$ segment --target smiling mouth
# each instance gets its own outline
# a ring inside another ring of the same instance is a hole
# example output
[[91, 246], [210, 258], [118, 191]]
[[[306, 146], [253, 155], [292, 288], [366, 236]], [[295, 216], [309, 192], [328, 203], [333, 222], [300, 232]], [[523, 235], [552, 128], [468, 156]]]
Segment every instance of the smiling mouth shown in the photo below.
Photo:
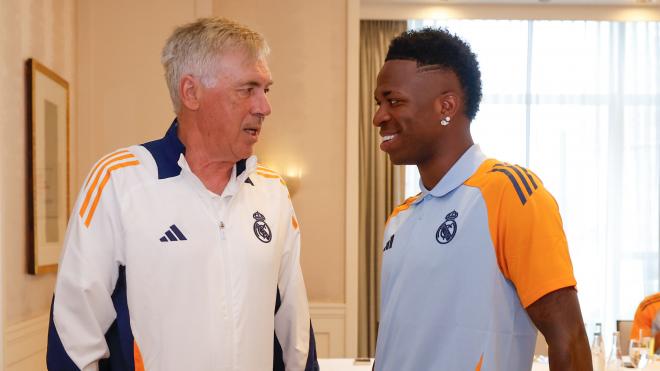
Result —
[[244, 133], [245, 132], [251, 135], [256, 136], [259, 132], [259, 130], [257, 129], [244, 129]]
[[393, 135], [384, 135], [382, 138], [382, 143], [384, 143], [390, 141], [396, 137], [396, 134], [391, 134]]

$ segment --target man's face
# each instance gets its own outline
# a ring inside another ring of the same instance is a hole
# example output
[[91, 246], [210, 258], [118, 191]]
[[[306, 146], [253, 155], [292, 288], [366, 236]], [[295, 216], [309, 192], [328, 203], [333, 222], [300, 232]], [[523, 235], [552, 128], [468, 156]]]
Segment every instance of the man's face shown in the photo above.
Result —
[[390, 60], [384, 64], [378, 76], [374, 96], [379, 106], [373, 118], [373, 125], [380, 128], [380, 134], [382, 138], [380, 148], [387, 153], [394, 164], [411, 164], [420, 165], [441, 153], [444, 132], [440, 123], [442, 103], [441, 96], [450, 90], [450, 86], [457, 81], [452, 72], [441, 70], [433, 70], [425, 71], [419, 70], [415, 61], [403, 60]]
[[217, 68], [214, 75], [215, 81], [210, 87], [201, 86], [199, 101], [199, 118], [198, 127], [208, 156], [214, 160], [230, 161], [234, 162], [249, 157], [253, 152], [253, 147], [259, 136], [264, 118], [271, 113], [271, 108], [266, 95], [272, 82], [270, 72], [265, 60], [261, 58], [249, 58], [241, 51], [227, 53], [218, 59]]

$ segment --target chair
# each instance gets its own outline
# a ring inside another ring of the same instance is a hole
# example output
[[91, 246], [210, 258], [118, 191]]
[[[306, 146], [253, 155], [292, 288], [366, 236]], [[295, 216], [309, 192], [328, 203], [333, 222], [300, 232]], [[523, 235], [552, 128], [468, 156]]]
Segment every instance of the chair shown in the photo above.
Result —
[[630, 339], [630, 335], [633, 322], [632, 320], [616, 320], [616, 327], [620, 334], [619, 337], [619, 344], [621, 349], [622, 355], [628, 355], [628, 351]]

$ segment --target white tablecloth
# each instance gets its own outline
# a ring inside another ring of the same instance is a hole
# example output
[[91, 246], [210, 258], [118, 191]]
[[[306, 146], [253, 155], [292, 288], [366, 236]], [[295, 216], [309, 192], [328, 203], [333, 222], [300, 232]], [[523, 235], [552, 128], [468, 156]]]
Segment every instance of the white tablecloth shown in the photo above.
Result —
[[[321, 371], [370, 371], [372, 366], [371, 365], [371, 361], [369, 364], [365, 364], [355, 365], [353, 359], [341, 359], [337, 358], [335, 359], [319, 359], [319, 365]], [[549, 366], [546, 364], [533, 363], [531, 371], [549, 371]]]
[[343, 359], [338, 358], [330, 359], [322, 359], [322, 358], [318, 360], [321, 371], [371, 371], [372, 367], [373, 359], [369, 364], [365, 364], [355, 365], [353, 359]]

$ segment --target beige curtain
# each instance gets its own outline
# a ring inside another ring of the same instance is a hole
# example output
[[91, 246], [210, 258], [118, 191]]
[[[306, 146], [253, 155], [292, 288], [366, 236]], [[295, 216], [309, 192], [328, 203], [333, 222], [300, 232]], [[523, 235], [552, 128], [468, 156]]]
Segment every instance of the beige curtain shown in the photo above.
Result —
[[385, 222], [391, 211], [402, 201], [404, 179], [402, 167], [392, 165], [386, 154], [379, 149], [380, 139], [377, 128], [372, 125], [372, 120], [376, 107], [374, 103], [373, 92], [376, 86], [376, 78], [385, 58], [390, 40], [407, 29], [406, 21], [361, 21], [360, 32], [360, 104], [359, 157], [360, 165], [359, 174], [360, 200], [359, 223], [359, 280], [358, 355], [364, 357], [368, 356], [373, 357], [375, 353], [380, 297], [380, 274], [382, 243]]

